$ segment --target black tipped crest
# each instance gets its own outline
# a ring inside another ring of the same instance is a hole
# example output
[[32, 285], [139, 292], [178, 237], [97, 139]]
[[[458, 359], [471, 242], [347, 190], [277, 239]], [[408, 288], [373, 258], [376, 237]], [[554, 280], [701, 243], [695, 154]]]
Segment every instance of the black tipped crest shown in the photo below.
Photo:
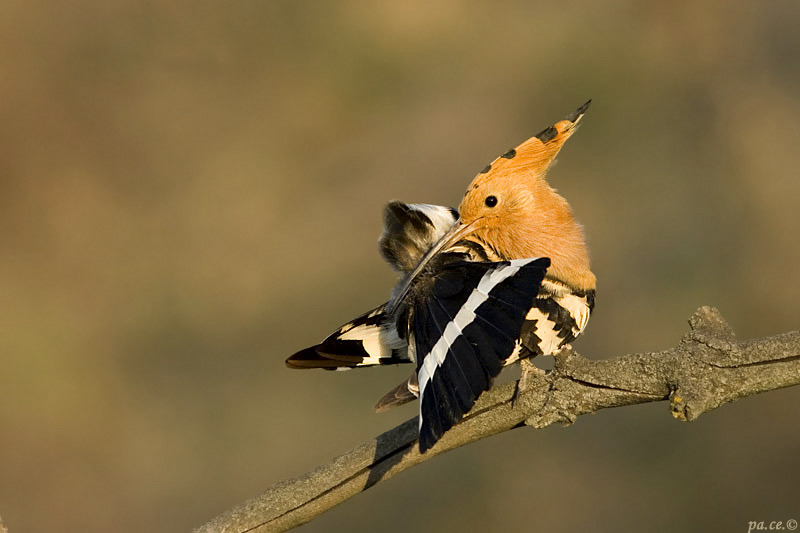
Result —
[[[547, 143], [555, 138], [560, 134], [556, 124], [549, 127], [534, 136], [539, 139], [543, 143]], [[568, 121], [574, 124], [577, 123], [589, 107], [591, 103], [591, 98], [567, 116], [564, 120]]]
[[567, 116], [567, 117], [564, 119], [574, 123], [586, 112], [590, 105], [592, 101], [590, 98], [589, 100]]

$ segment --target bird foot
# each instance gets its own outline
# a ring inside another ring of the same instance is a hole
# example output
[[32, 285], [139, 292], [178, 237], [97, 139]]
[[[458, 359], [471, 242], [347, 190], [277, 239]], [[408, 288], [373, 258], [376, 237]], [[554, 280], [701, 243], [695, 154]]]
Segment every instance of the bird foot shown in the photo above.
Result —
[[546, 371], [537, 367], [531, 362], [529, 358], [525, 358], [520, 360], [521, 375], [511, 400], [512, 407], [514, 407], [522, 392], [526, 390], [528, 386], [530, 378], [534, 376], [542, 376], [546, 375]]

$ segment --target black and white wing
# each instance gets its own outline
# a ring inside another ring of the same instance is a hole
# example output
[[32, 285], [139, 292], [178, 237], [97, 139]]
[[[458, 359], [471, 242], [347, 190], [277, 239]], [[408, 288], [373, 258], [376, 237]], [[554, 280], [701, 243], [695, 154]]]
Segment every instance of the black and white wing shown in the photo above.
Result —
[[392, 201], [384, 208], [384, 229], [379, 241], [380, 253], [389, 264], [396, 270], [402, 272], [408, 272], [414, 269], [424, 255], [455, 223], [458, 218], [458, 213], [455, 209], [447, 207], [427, 204], [408, 204], [398, 201]]
[[297, 352], [286, 360], [286, 365], [290, 368], [300, 369], [311, 368], [321, 368], [333, 370], [380, 365], [406, 363], [412, 362], [408, 354], [408, 345], [406, 340], [401, 338], [395, 326], [395, 321], [384, 313], [384, 304], [342, 326], [319, 344]]
[[441, 265], [432, 275], [433, 281], [425, 288], [426, 294], [414, 294], [410, 328], [410, 339], [415, 349], [420, 398], [419, 439], [420, 452], [426, 451], [472, 407], [479, 395], [490, 387], [493, 379], [498, 375], [506, 360], [515, 350], [525, 318], [532, 306], [550, 262], [548, 257], [495, 262], [455, 262]]
[[[287, 366], [294, 369], [312, 368], [339, 369], [411, 362], [405, 333], [398, 332], [396, 317], [386, 313], [386, 305], [384, 304], [342, 326], [319, 344], [297, 352], [286, 360]], [[407, 204], [397, 201], [388, 203], [384, 211], [384, 230], [379, 242], [381, 254], [395, 269], [403, 272], [412, 270], [429, 249], [452, 227], [458, 217], [457, 210], [447, 207], [424, 204]]]

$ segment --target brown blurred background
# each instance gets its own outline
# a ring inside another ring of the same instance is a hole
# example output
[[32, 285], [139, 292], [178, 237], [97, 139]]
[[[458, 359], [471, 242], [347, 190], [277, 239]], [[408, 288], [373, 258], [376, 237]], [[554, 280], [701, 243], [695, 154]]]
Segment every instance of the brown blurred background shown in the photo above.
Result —
[[[417, 404], [380, 416], [370, 410], [375, 400], [409, 373], [408, 366], [342, 373], [288, 371], [282, 360], [388, 296], [395, 277], [376, 252], [382, 205], [390, 199], [456, 205], [474, 174], [493, 158], [593, 98], [594, 104], [549, 177], [586, 227], [599, 284], [597, 310], [577, 349], [592, 359], [673, 346], [687, 329], [686, 320], [699, 305], [716, 305], [743, 339], [798, 329], [800, 242], [800, 4], [795, 0], [760, 2], [342, 2], [11, 2], [0, 11], [0, 513], [11, 532], [186, 531], [282, 479], [302, 473], [414, 415]], [[305, 526], [305, 531], [474, 531], [695, 530], [746, 531], [749, 521], [799, 519], [797, 474], [800, 469], [800, 389], [788, 389], [737, 402], [687, 425], [672, 420], [664, 403], [615, 410], [580, 419], [571, 429], [517, 430], [450, 453], [374, 488]]]

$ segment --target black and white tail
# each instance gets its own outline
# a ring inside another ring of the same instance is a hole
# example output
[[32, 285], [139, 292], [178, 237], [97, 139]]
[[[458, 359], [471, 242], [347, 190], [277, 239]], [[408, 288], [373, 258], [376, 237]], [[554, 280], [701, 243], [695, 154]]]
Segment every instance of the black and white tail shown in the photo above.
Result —
[[319, 344], [297, 352], [286, 360], [287, 367], [296, 369], [317, 368], [332, 370], [390, 364], [409, 363], [408, 343], [400, 337], [393, 323], [384, 313], [384, 304], [344, 325]]

